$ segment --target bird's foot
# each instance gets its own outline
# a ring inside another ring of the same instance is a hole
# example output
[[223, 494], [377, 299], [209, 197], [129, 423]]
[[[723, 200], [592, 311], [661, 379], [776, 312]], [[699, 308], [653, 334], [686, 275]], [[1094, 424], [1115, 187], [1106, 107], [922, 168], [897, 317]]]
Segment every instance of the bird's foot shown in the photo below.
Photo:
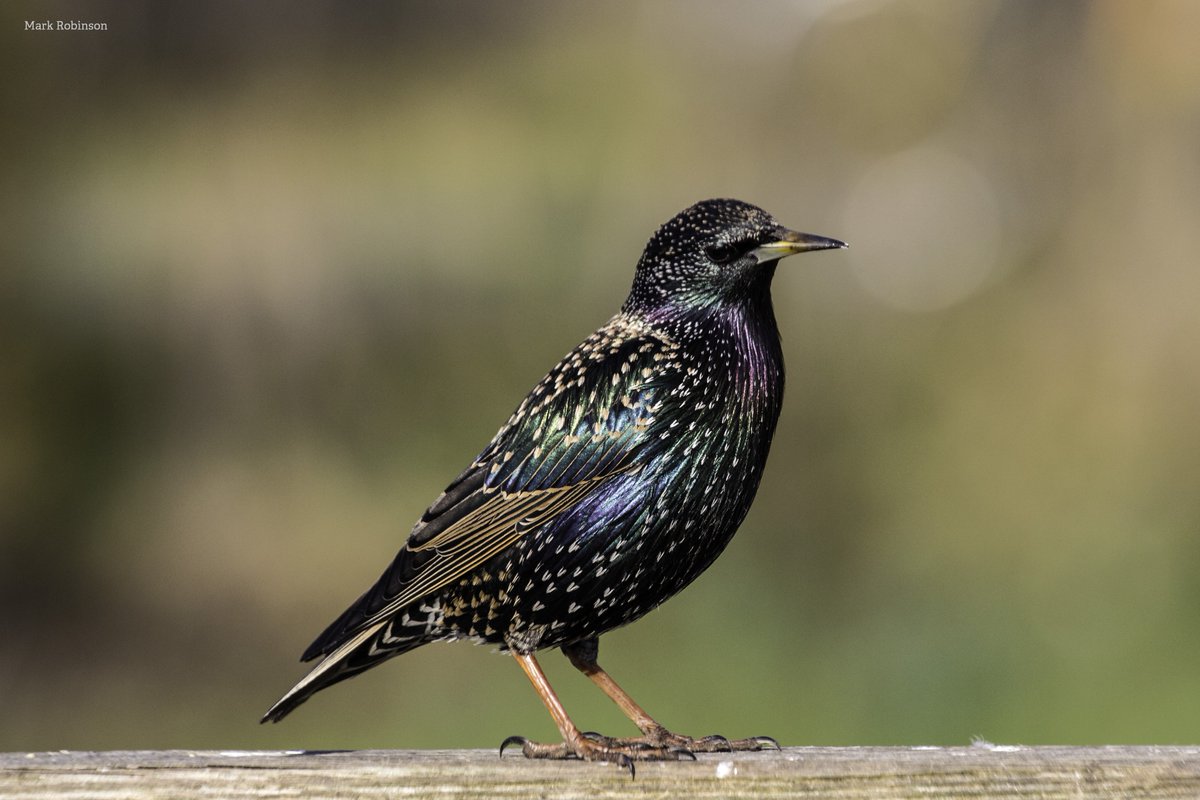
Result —
[[500, 745], [500, 756], [510, 746], [519, 745], [526, 758], [563, 760], [574, 759], [612, 763], [629, 770], [631, 777], [635, 774], [634, 761], [668, 761], [695, 757], [690, 750], [669, 744], [655, 745], [641, 739], [620, 740], [590, 732], [581, 734], [577, 739], [556, 744], [537, 743], [521, 736], [510, 736]]
[[769, 749], [782, 750], [779, 744], [774, 738], [767, 736], [759, 736], [733, 740], [721, 735], [712, 735], [696, 738], [674, 733], [659, 724], [648, 729], [642, 737], [620, 738], [605, 737], [593, 732], [584, 733], [585, 737], [609, 747], [624, 748], [664, 749], [687, 754], [714, 752], [757, 751]]

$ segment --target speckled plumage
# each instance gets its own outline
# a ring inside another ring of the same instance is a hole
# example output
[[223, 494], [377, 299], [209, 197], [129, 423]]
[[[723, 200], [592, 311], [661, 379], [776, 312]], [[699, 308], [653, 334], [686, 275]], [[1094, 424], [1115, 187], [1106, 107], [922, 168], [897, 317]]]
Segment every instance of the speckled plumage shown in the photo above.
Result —
[[436, 640], [469, 639], [519, 654], [587, 642], [648, 612], [690, 583], [722, 552], [747, 512], [758, 487], [781, 406], [784, 384], [783, 360], [769, 289], [778, 258], [799, 251], [844, 246], [840, 242], [788, 231], [763, 210], [731, 199], [697, 203], [656, 231], [639, 262], [631, 292], [619, 313], [565, 356], [529, 394], [486, 447], [419, 519], [403, 548], [379, 581], [314, 641], [302, 658], [324, 660], [264, 717], [276, 721], [316, 691], [416, 647]]

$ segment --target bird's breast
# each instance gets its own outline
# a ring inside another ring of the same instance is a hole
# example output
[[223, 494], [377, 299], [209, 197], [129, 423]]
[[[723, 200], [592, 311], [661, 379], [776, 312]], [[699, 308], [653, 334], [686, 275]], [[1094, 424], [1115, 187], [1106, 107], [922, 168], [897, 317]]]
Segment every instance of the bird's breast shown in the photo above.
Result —
[[666, 406], [671, 412], [656, 421], [652, 430], [668, 442], [653, 467], [660, 492], [658, 500], [662, 506], [676, 509], [694, 535], [719, 542], [717, 553], [739, 525], [756, 494], [780, 411], [784, 384], [783, 364], [776, 333], [746, 326], [736, 319], [696, 343], [685, 345], [679, 379]]

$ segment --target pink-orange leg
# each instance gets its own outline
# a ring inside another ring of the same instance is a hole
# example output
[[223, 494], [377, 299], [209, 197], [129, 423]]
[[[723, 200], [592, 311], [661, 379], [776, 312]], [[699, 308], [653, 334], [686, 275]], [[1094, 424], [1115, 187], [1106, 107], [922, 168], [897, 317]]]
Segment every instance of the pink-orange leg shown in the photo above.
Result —
[[657, 722], [595, 662], [598, 648], [595, 639], [562, 648], [573, 665], [592, 680], [642, 732], [642, 737], [614, 738], [580, 731], [569, 717], [533, 655], [513, 652], [564, 738], [561, 744], [545, 744], [534, 742], [520, 736], [511, 736], [500, 745], [501, 755], [509, 745], [520, 745], [525, 756], [531, 758], [558, 759], [580, 758], [585, 760], [613, 762], [625, 767], [633, 774], [635, 760], [675, 760], [682, 757], [693, 757], [695, 752], [778, 749], [778, 743], [770, 737], [755, 737], [733, 740], [717, 735], [703, 737], [698, 739], [673, 733]]
[[592, 680], [642, 732], [643, 737], [615, 738], [588, 735], [591, 739], [613, 746], [649, 749], [667, 749], [690, 752], [749, 751], [780, 748], [778, 742], [770, 737], [763, 736], [732, 740], [720, 735], [713, 735], [697, 738], [673, 733], [655, 720], [597, 664], [598, 644], [594, 639], [561, 648], [575, 667]]
[[558, 759], [580, 758], [584, 760], [612, 762], [629, 769], [631, 777], [634, 773], [633, 760], [673, 760], [687, 754], [675, 748], [663, 747], [650, 749], [613, 743], [600, 737], [591, 737], [582, 733], [569, 717], [533, 655], [513, 653], [546, 707], [563, 737], [563, 742], [559, 744], [545, 744], [531, 741], [521, 736], [510, 736], [500, 746], [501, 756], [508, 745], [520, 745], [523, 753], [527, 758]]

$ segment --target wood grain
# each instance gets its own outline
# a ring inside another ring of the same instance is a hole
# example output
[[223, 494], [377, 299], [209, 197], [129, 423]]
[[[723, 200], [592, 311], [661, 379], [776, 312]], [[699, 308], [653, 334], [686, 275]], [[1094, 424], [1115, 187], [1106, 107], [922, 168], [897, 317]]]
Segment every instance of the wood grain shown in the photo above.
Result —
[[254, 798], [302, 797], [323, 798], [435, 797], [440, 798], [920, 798], [1200, 798], [1200, 746], [1019, 747], [980, 744], [954, 748], [786, 748], [781, 752], [701, 755], [696, 762], [638, 763], [635, 780], [612, 764], [529, 761], [514, 753], [501, 759], [491, 750], [299, 752], [257, 751], [143, 751], [0, 753], [0, 798], [182, 798], [191, 797]]

